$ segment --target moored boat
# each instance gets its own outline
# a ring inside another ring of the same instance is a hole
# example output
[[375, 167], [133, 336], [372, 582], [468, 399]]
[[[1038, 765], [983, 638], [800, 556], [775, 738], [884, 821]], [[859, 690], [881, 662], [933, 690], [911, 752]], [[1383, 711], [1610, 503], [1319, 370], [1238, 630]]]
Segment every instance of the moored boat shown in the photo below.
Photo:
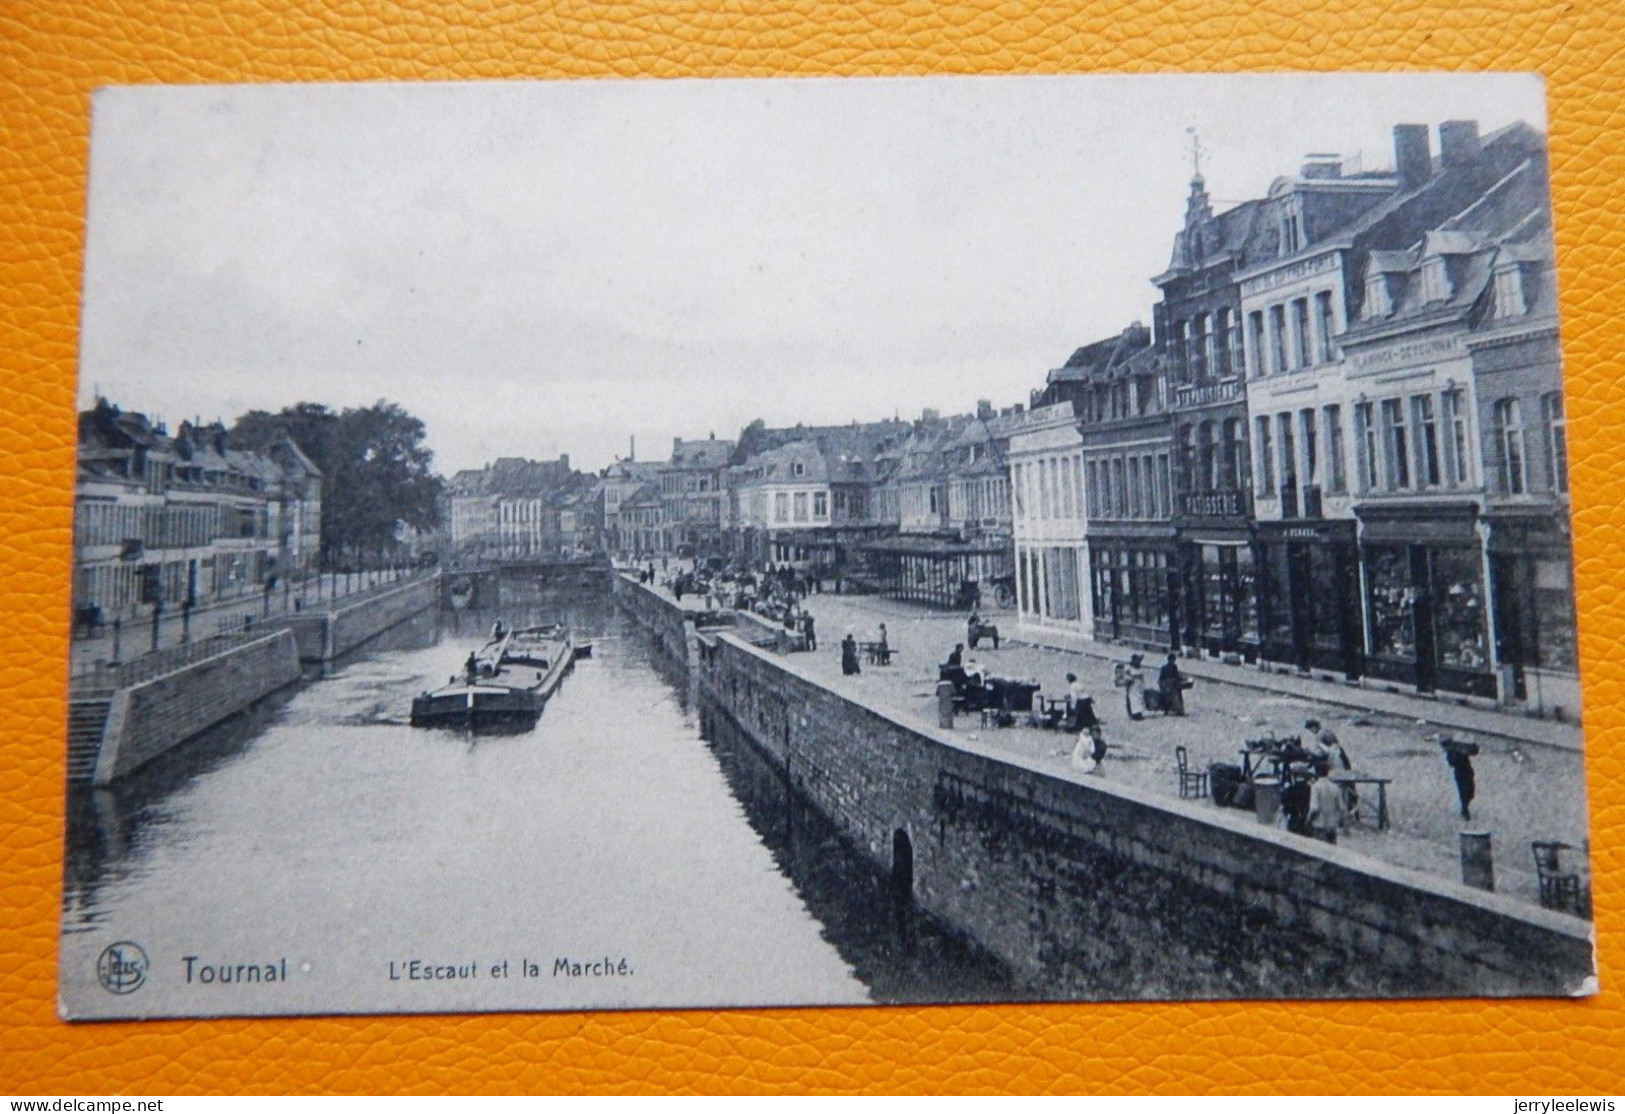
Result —
[[413, 726], [451, 726], [474, 729], [503, 726], [522, 727], [533, 725], [578, 654], [570, 634], [559, 625], [508, 630], [468, 656], [460, 673], [451, 677], [446, 685], [418, 696], [412, 701], [410, 721]]

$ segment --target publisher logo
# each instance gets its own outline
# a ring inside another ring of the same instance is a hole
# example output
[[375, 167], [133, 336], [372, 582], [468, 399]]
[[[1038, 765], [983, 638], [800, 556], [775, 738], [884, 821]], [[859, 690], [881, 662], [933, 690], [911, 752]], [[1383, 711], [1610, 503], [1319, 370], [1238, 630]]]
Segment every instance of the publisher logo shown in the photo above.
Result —
[[102, 986], [111, 993], [122, 995], [131, 993], [140, 988], [146, 980], [149, 962], [144, 950], [137, 944], [129, 941], [121, 941], [110, 945], [102, 952], [97, 962], [97, 975]]

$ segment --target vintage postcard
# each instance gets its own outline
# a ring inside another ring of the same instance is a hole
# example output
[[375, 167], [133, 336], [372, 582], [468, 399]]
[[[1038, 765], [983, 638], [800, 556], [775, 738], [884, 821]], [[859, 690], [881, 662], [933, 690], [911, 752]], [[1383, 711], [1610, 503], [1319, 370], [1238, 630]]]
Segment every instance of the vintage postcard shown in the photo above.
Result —
[[1051, 1000], [1576, 995], [1596, 990], [1566, 432], [1543, 86], [1529, 75], [1272, 75], [113, 88], [95, 98], [80, 373], [60, 1010], [67, 1019]]

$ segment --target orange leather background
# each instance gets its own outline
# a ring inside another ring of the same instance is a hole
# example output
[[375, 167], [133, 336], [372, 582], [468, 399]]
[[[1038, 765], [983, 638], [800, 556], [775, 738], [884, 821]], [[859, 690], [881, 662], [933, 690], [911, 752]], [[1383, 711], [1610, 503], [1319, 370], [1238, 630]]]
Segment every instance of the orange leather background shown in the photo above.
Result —
[[[1550, 1092], [1625, 1091], [1625, 709], [1608, 654], [1625, 636], [1625, 298], [1625, 7], [1617, 0], [1563, 3], [1282, 0], [1260, 4], [1199, 0], [1011, 2], [815, 5], [804, 0], [636, 0], [618, 5], [522, 0], [374, 3], [351, 0], [0, 0], [0, 445], [5, 495], [0, 501], [0, 709], [0, 1093], [534, 1090], [1321, 1090]], [[1602, 995], [1582, 1002], [1137, 1005], [384, 1018], [65, 1025], [54, 1016], [76, 345], [90, 91], [112, 83], [1294, 69], [1534, 69], [1547, 77], [1568, 383]]]

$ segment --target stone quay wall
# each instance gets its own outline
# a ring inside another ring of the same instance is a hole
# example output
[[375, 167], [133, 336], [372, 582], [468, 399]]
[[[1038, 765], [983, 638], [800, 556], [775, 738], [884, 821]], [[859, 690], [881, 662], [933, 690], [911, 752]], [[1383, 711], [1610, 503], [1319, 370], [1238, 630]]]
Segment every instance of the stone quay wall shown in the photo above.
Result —
[[692, 619], [680, 606], [657, 590], [624, 574], [615, 574], [611, 580], [613, 594], [619, 605], [653, 636], [664, 653], [686, 667], [691, 658], [695, 639], [695, 629]]
[[439, 577], [431, 575], [407, 582], [380, 588], [335, 602], [324, 609], [315, 609], [267, 620], [262, 629], [289, 631], [295, 638], [300, 661], [311, 664], [328, 663], [362, 645], [382, 632], [439, 603], [440, 595]]
[[783, 770], [788, 783], [906, 888], [914, 901], [997, 956], [1029, 987], [1075, 997], [1279, 997], [1575, 994], [1595, 986], [1592, 928], [1588, 922], [1405, 869], [1262, 825], [1247, 813], [1148, 794], [1101, 779], [1068, 777], [946, 731], [908, 722], [835, 691], [788, 659], [723, 632], [701, 636], [692, 663], [704, 717], [724, 715]]
[[343, 601], [328, 614], [325, 654], [326, 660], [330, 661], [357, 648], [376, 636], [438, 603], [438, 577], [431, 575], [388, 588], [353, 602]]
[[113, 693], [92, 778], [94, 785], [108, 785], [192, 737], [301, 677], [300, 659], [293, 633], [282, 629]]

